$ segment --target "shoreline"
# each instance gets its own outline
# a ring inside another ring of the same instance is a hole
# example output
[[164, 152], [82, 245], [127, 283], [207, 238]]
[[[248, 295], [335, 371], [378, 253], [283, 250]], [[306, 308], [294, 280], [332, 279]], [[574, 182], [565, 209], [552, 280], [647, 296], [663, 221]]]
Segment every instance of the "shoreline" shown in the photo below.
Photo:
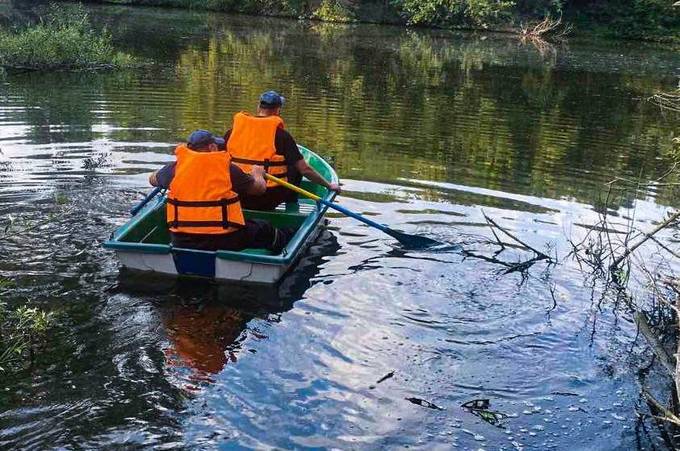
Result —
[[[394, 10], [390, 15], [385, 7], [379, 14], [373, 16], [360, 14], [342, 19], [327, 17], [317, 14], [320, 8], [300, 14], [285, 10], [259, 11], [244, 11], [233, 8], [204, 5], [197, 7], [179, 4], [182, 0], [155, 0], [159, 3], [132, 3], [128, 0], [94, 0], [86, 3], [93, 4], [151, 9], [155, 8], [201, 12], [214, 12], [228, 14], [235, 14], [253, 17], [267, 17], [336, 25], [358, 25], [365, 24], [398, 27], [403, 29], [482, 33], [495, 33], [518, 37], [533, 37], [548, 41], [567, 39], [595, 39], [602, 40], [652, 43], [675, 47], [680, 46], [680, 28], [676, 34], [670, 29], [668, 34], [662, 35], [630, 36], [621, 34], [610, 24], [577, 17], [575, 12], [569, 12], [559, 18], [564, 20], [564, 26], [569, 28], [568, 34], [557, 40], [549, 34], [538, 36], [527, 36], [522, 33], [522, 26], [541, 22], [541, 17], [515, 14], [506, 22], [481, 26], [472, 24], [459, 24], [439, 25], [435, 23], [410, 23], [403, 17], [399, 17]], [[680, 16], [680, 8], [676, 8], [676, 14]]]

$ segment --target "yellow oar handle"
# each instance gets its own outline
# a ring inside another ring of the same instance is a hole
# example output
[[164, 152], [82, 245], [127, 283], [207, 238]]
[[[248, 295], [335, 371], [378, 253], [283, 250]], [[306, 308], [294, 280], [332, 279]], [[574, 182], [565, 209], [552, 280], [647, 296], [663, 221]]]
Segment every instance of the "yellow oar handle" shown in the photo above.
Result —
[[296, 192], [304, 196], [319, 202], [321, 199], [319, 196], [303, 189], [295, 185], [289, 183], [276, 177], [266, 173], [264, 175], [265, 179], [272, 181], [287, 188]]

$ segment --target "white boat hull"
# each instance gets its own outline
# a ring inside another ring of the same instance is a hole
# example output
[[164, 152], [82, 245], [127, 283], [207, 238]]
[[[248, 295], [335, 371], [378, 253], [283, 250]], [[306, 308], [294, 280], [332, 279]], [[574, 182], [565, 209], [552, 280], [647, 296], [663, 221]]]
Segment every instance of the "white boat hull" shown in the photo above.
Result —
[[[215, 261], [215, 280], [233, 282], [231, 281], [263, 284], [273, 284], [277, 282], [296, 264], [299, 259], [316, 240], [324, 226], [318, 223], [313, 231], [299, 250], [295, 258], [287, 265], [228, 260], [216, 256]], [[184, 274], [177, 269], [174, 257], [172, 253], [159, 254], [117, 250], [116, 254], [123, 267], [132, 270], [150, 272], [172, 276], [178, 276]]]

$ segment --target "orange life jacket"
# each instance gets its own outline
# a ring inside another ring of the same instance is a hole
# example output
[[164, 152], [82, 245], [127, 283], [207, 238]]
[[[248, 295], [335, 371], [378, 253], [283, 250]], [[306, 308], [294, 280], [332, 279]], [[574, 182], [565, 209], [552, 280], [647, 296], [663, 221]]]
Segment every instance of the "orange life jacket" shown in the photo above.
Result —
[[224, 234], [233, 232], [245, 224], [238, 196], [232, 189], [230, 174], [230, 155], [226, 152], [198, 152], [190, 149], [184, 144], [180, 144], [175, 151], [177, 161], [174, 176], [169, 188], [167, 203], [167, 220], [170, 231], [174, 232], [204, 234]]
[[[276, 153], [275, 138], [277, 129], [284, 129], [284, 122], [280, 116], [255, 117], [245, 112], [239, 112], [234, 116], [232, 130], [227, 145], [227, 150], [232, 158], [232, 162], [249, 174], [252, 170], [253, 165], [263, 166], [266, 172], [287, 181], [287, 162], [283, 156]], [[267, 181], [267, 187], [278, 186], [275, 182]]]

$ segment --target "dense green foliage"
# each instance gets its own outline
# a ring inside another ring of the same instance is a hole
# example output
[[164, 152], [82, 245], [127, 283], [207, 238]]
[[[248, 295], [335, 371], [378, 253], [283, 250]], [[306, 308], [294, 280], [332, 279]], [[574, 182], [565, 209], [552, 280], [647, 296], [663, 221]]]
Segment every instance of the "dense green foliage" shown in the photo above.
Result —
[[334, 0], [323, 0], [319, 8], [314, 11], [313, 18], [330, 22], [351, 22], [357, 19], [354, 12], [339, 2]]
[[520, 24], [548, 16], [564, 16], [568, 21], [577, 23], [579, 31], [596, 30], [605, 34], [631, 38], [648, 39], [676, 39], [680, 32], [680, 7], [673, 7], [673, 0], [436, 0], [202, 0], [93, 0], [121, 4], [154, 5], [217, 10], [255, 14], [293, 16], [343, 22], [351, 21], [386, 22], [452, 28], [518, 29]]
[[514, 2], [509, 0], [492, 1], [488, 0], [465, 0], [461, 1], [451, 0], [431, 0], [427, 1], [415, 0], [402, 0], [398, 5], [402, 15], [408, 23], [413, 24], [433, 25], [440, 26], [473, 25], [485, 27], [493, 23], [501, 23], [511, 21], [512, 11], [515, 6]]
[[51, 6], [41, 18], [40, 23], [16, 31], [0, 30], [0, 65], [7, 67], [35, 69], [88, 69], [120, 67], [131, 64], [131, 58], [115, 50], [110, 35], [106, 32], [95, 31], [90, 24], [88, 16], [83, 6]]

